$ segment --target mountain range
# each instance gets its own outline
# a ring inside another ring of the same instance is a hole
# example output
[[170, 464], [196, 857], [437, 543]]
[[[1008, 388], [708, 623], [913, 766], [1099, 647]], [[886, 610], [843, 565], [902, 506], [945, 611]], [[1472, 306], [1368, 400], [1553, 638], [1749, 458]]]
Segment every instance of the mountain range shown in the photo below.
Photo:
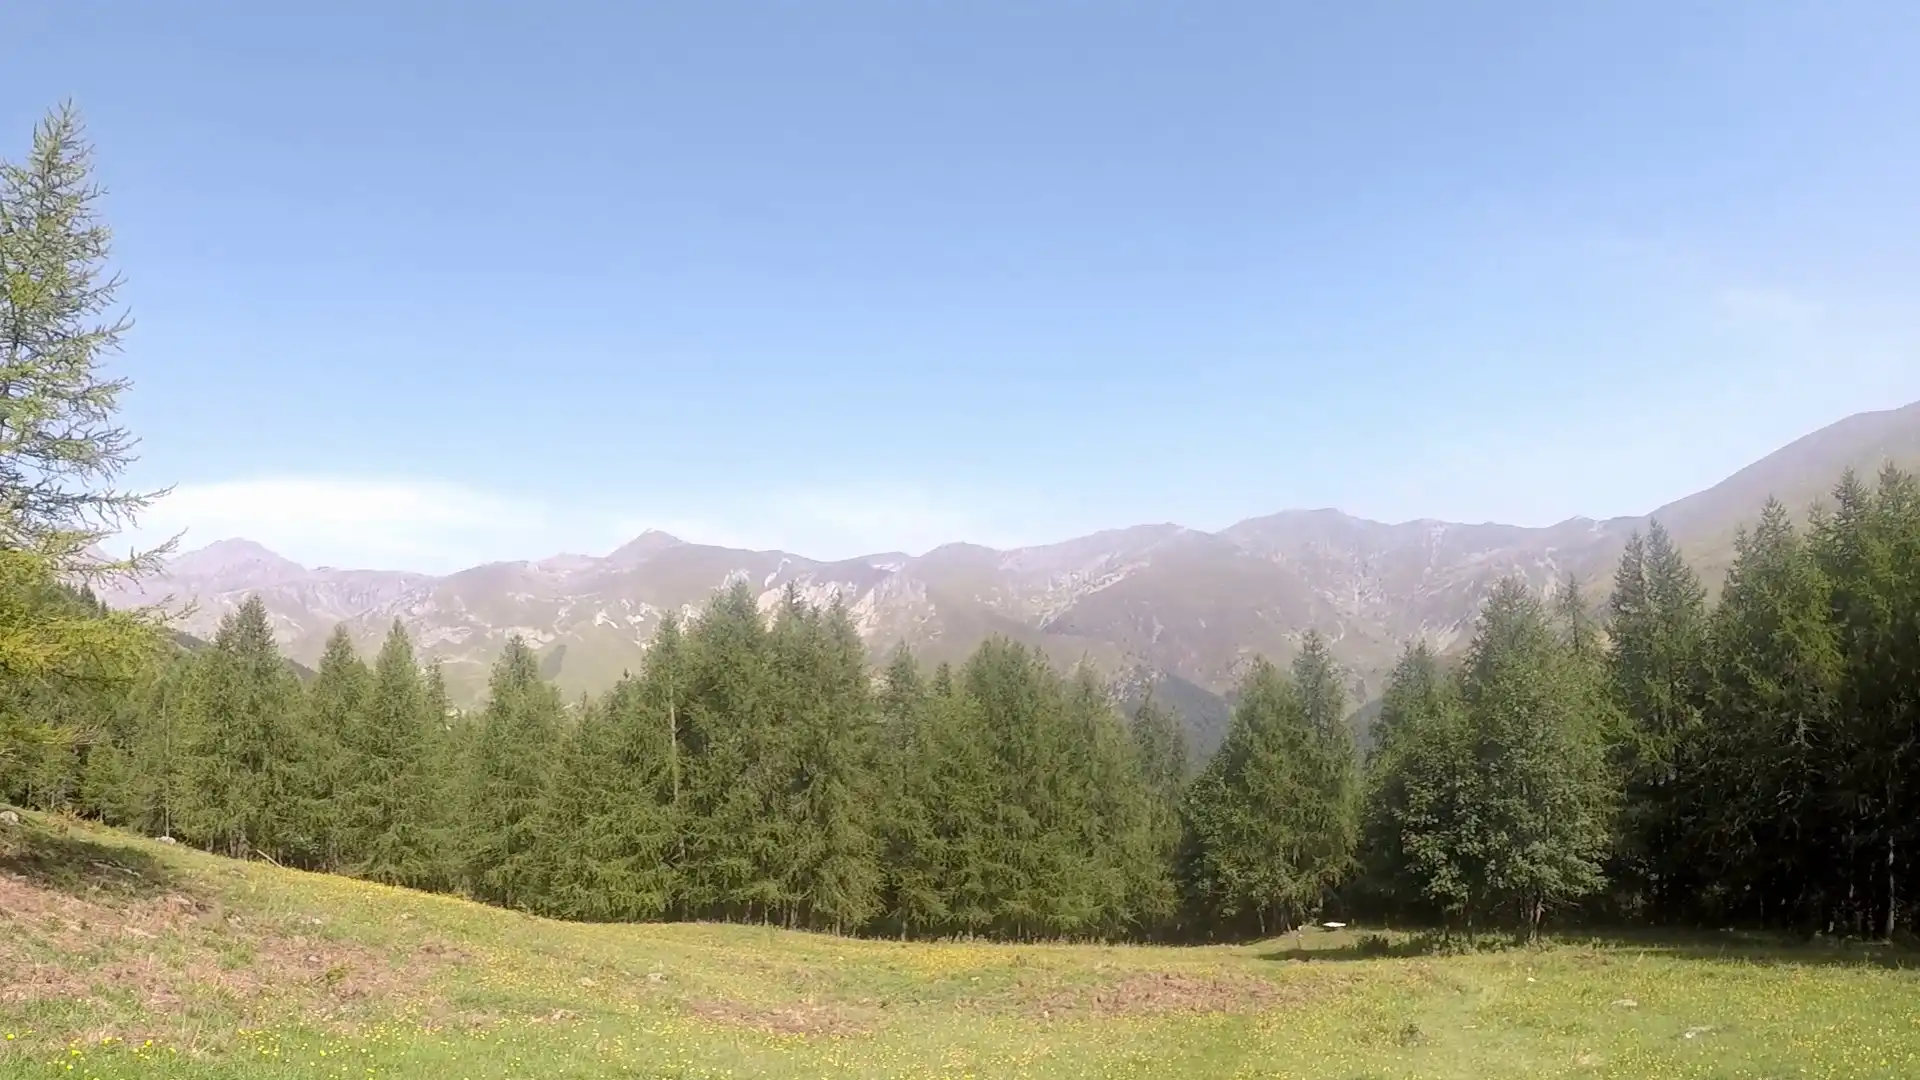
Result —
[[290, 657], [311, 666], [331, 629], [342, 623], [370, 655], [395, 618], [406, 625], [424, 656], [440, 660], [455, 700], [471, 703], [483, 694], [489, 665], [510, 635], [520, 634], [540, 651], [546, 672], [569, 694], [598, 691], [641, 662], [645, 643], [664, 612], [695, 613], [716, 588], [744, 578], [770, 606], [790, 584], [812, 601], [841, 597], [877, 658], [903, 642], [927, 660], [958, 660], [989, 634], [1002, 634], [1037, 645], [1058, 662], [1092, 661], [1125, 699], [1152, 691], [1181, 710], [1202, 751], [1217, 740], [1227, 692], [1255, 654], [1287, 662], [1307, 629], [1321, 630], [1349, 674], [1355, 703], [1369, 701], [1401, 648], [1419, 638], [1445, 651], [1463, 644], [1488, 586], [1515, 573], [1544, 590], [1569, 573], [1601, 593], [1628, 536], [1657, 518], [1715, 586], [1730, 561], [1733, 537], [1771, 495], [1799, 510], [1815, 502], [1850, 467], [1869, 474], [1888, 461], [1910, 467], [1920, 462], [1920, 402], [1900, 409], [1855, 415], [1798, 440], [1705, 490], [1636, 518], [1574, 519], [1541, 528], [1421, 520], [1388, 525], [1327, 509], [1285, 511], [1209, 532], [1168, 524], [1138, 525], [1041, 546], [1003, 550], [953, 542], [917, 556], [897, 553], [826, 562], [787, 552], [728, 549], [649, 531], [603, 557], [572, 555], [480, 565], [446, 575], [305, 567], [245, 539], [228, 539], [174, 557], [160, 573], [110, 589], [109, 604], [190, 606], [177, 626], [202, 637], [251, 593], [261, 595]]

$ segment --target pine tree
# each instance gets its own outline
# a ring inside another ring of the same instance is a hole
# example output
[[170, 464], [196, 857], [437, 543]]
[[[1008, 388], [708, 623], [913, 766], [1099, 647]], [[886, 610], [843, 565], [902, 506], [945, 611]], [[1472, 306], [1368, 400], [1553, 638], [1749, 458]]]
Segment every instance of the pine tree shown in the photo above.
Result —
[[375, 662], [366, 699], [341, 732], [344, 795], [342, 852], [349, 872], [378, 881], [420, 887], [433, 881], [434, 839], [431, 832], [433, 786], [428, 760], [434, 725], [424, 684], [411, 641], [398, 619], [392, 624]]
[[1604, 756], [1603, 727], [1592, 714], [1600, 704], [1588, 677], [1587, 662], [1551, 625], [1541, 604], [1520, 579], [1503, 580], [1487, 598], [1462, 676], [1461, 691], [1478, 790], [1470, 810], [1474, 819], [1456, 841], [1467, 853], [1466, 914], [1510, 912], [1533, 937], [1551, 907], [1591, 895], [1603, 885], [1602, 863], [1609, 845], [1613, 794]]
[[1358, 837], [1360, 789], [1357, 760], [1351, 731], [1347, 722], [1347, 698], [1340, 672], [1323, 635], [1311, 629], [1303, 636], [1301, 649], [1292, 666], [1292, 680], [1300, 699], [1303, 717], [1313, 735], [1310, 755], [1301, 763], [1307, 768], [1304, 778], [1310, 786], [1305, 807], [1318, 817], [1310, 820], [1304, 832], [1318, 844], [1300, 870], [1316, 879], [1323, 894], [1332, 890], [1352, 870]]
[[880, 791], [873, 774], [878, 752], [875, 708], [867, 672], [865, 649], [845, 608], [836, 598], [825, 613], [816, 613], [810, 621], [798, 713], [789, 718], [794, 727], [790, 808], [801, 853], [790, 891], [802, 904], [801, 917], [806, 924], [839, 932], [860, 928], [877, 913], [882, 883], [879, 831], [872, 812]]
[[1163, 852], [1155, 814], [1156, 797], [1149, 784], [1129, 728], [1114, 709], [1105, 686], [1091, 667], [1083, 663], [1075, 672], [1069, 692], [1069, 712], [1087, 751], [1087, 805], [1083, 829], [1088, 849], [1095, 855], [1094, 912], [1087, 922], [1091, 932], [1107, 937], [1118, 937], [1162, 925], [1174, 913], [1176, 898], [1169, 860]]
[[890, 666], [881, 699], [883, 722], [894, 735], [898, 754], [887, 816], [889, 920], [903, 936], [987, 932], [997, 915], [989, 864], [996, 807], [995, 768], [982, 711], [957, 686], [951, 670], [943, 664], [922, 688], [910, 657], [901, 651]]
[[1375, 770], [1385, 773], [1375, 798], [1385, 804], [1376, 822], [1397, 820], [1402, 889], [1414, 883], [1429, 902], [1464, 921], [1469, 934], [1490, 921], [1512, 920], [1534, 937], [1551, 907], [1584, 898], [1601, 887], [1615, 793], [1604, 755], [1605, 724], [1593, 715], [1604, 706], [1576, 640], [1552, 625], [1541, 602], [1518, 577], [1499, 582], [1485, 602], [1459, 683], [1458, 697], [1436, 691], [1415, 663], [1406, 668], [1408, 714], [1397, 718]]
[[1349, 851], [1351, 831], [1344, 828], [1325, 731], [1310, 720], [1297, 688], [1273, 664], [1257, 659], [1239, 685], [1237, 703], [1225, 741], [1188, 793], [1187, 815], [1196, 845], [1188, 884], [1199, 904], [1221, 917], [1254, 916], [1262, 933], [1293, 928], [1320, 904]]
[[364, 725], [373, 678], [359, 657], [343, 624], [329, 634], [318, 669], [304, 696], [304, 706], [289, 716], [284, 816], [287, 825], [289, 854], [308, 867], [332, 870], [365, 858], [347, 834], [345, 817], [357, 809], [350, 773], [360, 765], [357, 755], [350, 761], [345, 752]]
[[1916, 737], [1915, 684], [1912, 603], [1914, 537], [1920, 522], [1920, 497], [1911, 478], [1889, 466], [1872, 492], [1849, 471], [1834, 489], [1835, 510], [1817, 522], [1811, 549], [1830, 588], [1830, 618], [1839, 655], [1840, 677], [1836, 685], [1834, 741], [1821, 778], [1831, 797], [1823, 801], [1846, 850], [1848, 884], [1841, 910], [1829, 913], [1858, 933], [1891, 936], [1897, 923], [1901, 895], [1899, 859], [1913, 829], [1908, 811]]
[[[1128, 726], [1147, 801], [1147, 825], [1154, 857], [1162, 874], [1166, 875], [1165, 888], [1174, 889], [1173, 875], [1178, 863], [1184, 831], [1181, 810], [1190, 777], [1185, 736], [1174, 713], [1155, 702], [1150, 693], [1133, 714]], [[1149, 910], [1147, 928], [1152, 934], [1174, 931], [1178, 908], [1177, 890], [1156, 900], [1150, 907], [1166, 909], [1156, 922]]]
[[422, 888], [445, 891], [452, 889], [462, 880], [465, 870], [463, 814], [474, 773], [478, 724], [451, 707], [442, 669], [437, 661], [428, 665], [422, 678], [420, 722], [425, 735], [421, 781], [410, 817], [418, 834], [418, 872], [409, 871], [407, 880]]
[[667, 729], [653, 713], [642, 681], [628, 675], [599, 701], [587, 703], [563, 742], [555, 779], [541, 808], [539, 834], [544, 840], [541, 908], [559, 917], [600, 921], [654, 919], [668, 910], [672, 897], [672, 875], [669, 859], [674, 838], [668, 788]]
[[[1422, 640], [1406, 648], [1388, 678], [1367, 761], [1361, 831], [1365, 865], [1362, 892], [1371, 902], [1392, 909], [1425, 912], [1423, 885], [1403, 844], [1403, 830], [1426, 827], [1412, 812], [1416, 741], [1427, 740], [1422, 747], [1432, 747], [1430, 728], [1444, 724], [1458, 715], [1452, 685], [1429, 646]], [[1440, 793], [1431, 789], [1425, 793], [1433, 798]]]
[[514, 635], [495, 664], [489, 682], [489, 698], [475, 735], [463, 833], [466, 883], [477, 897], [509, 907], [529, 908], [539, 901], [541, 847], [538, 812], [550, 784], [555, 747], [561, 731], [562, 706], [556, 690], [539, 676], [539, 662], [523, 638]]
[[252, 595], [234, 612], [223, 618], [196, 685], [200, 714], [190, 752], [192, 779], [181, 813], [185, 833], [213, 850], [243, 858], [258, 852], [275, 859], [287, 853], [290, 833], [287, 793], [294, 787], [289, 774], [298, 759], [287, 717], [299, 702], [300, 687], [274, 641], [265, 608], [258, 595]]
[[1823, 806], [1836, 742], [1835, 711], [1841, 656], [1829, 615], [1829, 586], [1780, 502], [1769, 501], [1755, 529], [1736, 538], [1736, 555], [1711, 622], [1713, 668], [1703, 740], [1705, 828], [1704, 847], [1713, 853], [1716, 892], [1729, 913], [1771, 922], [1816, 927], [1837, 902], [1842, 873], [1837, 856], [1845, 838]]
[[1635, 906], [1643, 905], [1658, 918], [1673, 918], [1697, 891], [1697, 868], [1704, 853], [1692, 849], [1699, 728], [1704, 697], [1706, 626], [1705, 591], [1664, 529], [1655, 521], [1644, 539], [1637, 532], [1629, 541], [1617, 571], [1609, 608], [1607, 670], [1613, 698], [1625, 721], [1615, 746], [1624, 787], [1621, 851], [1617, 871]]
[[[106, 274], [112, 232], [97, 216], [101, 191], [93, 180], [93, 158], [76, 109], [64, 104], [37, 126], [27, 158], [20, 164], [0, 161], [0, 548], [39, 553], [55, 578], [97, 569], [85, 548], [122, 530], [157, 495], [119, 491], [110, 486], [132, 461], [135, 439], [114, 421], [127, 379], [104, 377], [103, 368], [132, 322], [123, 314], [112, 315], [121, 281]], [[110, 565], [120, 570], [152, 566], [158, 551]]]
[[710, 601], [687, 638], [687, 686], [681, 758], [683, 854], [680, 879], [685, 916], [766, 920], [780, 900], [778, 885], [768, 874], [768, 862], [777, 847], [779, 823], [765, 814], [765, 790], [758, 780], [779, 767], [765, 745], [770, 738], [774, 705], [767, 627], [750, 588], [738, 581]]
[[975, 705], [992, 762], [994, 823], [972, 857], [993, 900], [995, 928], [1016, 940], [1091, 933], [1098, 918], [1096, 858], [1084, 845], [1079, 823], [1089, 810], [1089, 746], [1071, 716], [1061, 678], [1039, 653], [1004, 638], [990, 638], [978, 647], [957, 677], [961, 691]]

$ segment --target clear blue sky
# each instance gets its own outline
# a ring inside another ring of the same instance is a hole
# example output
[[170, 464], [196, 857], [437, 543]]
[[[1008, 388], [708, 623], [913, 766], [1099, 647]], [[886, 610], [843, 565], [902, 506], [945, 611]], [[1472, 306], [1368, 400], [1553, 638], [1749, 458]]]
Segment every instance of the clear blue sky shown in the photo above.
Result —
[[962, 539], [1011, 545], [1152, 520], [1212, 528], [1281, 508], [1335, 506], [1364, 516], [1522, 522], [1646, 512], [1844, 414], [1920, 399], [1920, 5], [1909, 3], [968, 3], [120, 3], [13, 0], [0, 39], [0, 155], [17, 156], [40, 113], [71, 96], [90, 122], [136, 328], [127, 340], [128, 422], [145, 438], [136, 482], [180, 485], [147, 526], [189, 529], [189, 546], [243, 533], [307, 562], [449, 568], [484, 559], [605, 550], [644, 527], [831, 557]]

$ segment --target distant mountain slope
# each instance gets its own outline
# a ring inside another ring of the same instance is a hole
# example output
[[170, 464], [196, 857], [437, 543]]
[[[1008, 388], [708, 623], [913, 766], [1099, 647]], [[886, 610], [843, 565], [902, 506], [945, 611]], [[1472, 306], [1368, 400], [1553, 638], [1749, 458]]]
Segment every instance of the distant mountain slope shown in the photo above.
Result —
[[1872, 473], [1885, 461], [1920, 466], [1919, 404], [1854, 416], [1798, 440], [1710, 488], [1641, 517], [1596, 521], [1578, 518], [1543, 528], [1420, 521], [1384, 525], [1329, 509], [1281, 512], [1208, 533], [1167, 523], [1115, 529], [1048, 545], [1004, 551], [953, 543], [914, 557], [895, 553], [827, 563], [780, 551], [745, 551], [692, 543], [651, 531], [603, 557], [574, 555], [484, 565], [441, 576], [377, 570], [308, 569], [247, 540], [227, 540], [177, 557], [160, 575], [108, 595], [110, 604], [196, 601], [180, 629], [203, 637], [250, 592], [260, 592], [291, 657], [311, 665], [333, 625], [343, 622], [369, 653], [396, 618], [407, 626], [425, 655], [445, 662], [451, 692], [470, 703], [483, 693], [488, 666], [509, 636], [519, 633], [540, 649], [552, 675], [569, 694], [602, 689], [636, 664], [664, 612], [695, 613], [716, 587], [744, 578], [770, 606], [790, 583], [814, 601], [842, 598], [876, 658], [903, 641], [929, 661], [958, 660], [991, 633], [1033, 643], [1062, 665], [1088, 661], [1112, 677], [1117, 697], [1134, 699], [1148, 686], [1181, 711], [1202, 746], [1218, 740], [1226, 716], [1225, 694], [1253, 654], [1287, 662], [1307, 628], [1320, 629], [1350, 673], [1356, 706], [1378, 695], [1381, 677], [1405, 644], [1421, 638], [1446, 651], [1464, 643], [1486, 589], [1503, 575], [1520, 574], [1542, 590], [1569, 573], [1601, 592], [1628, 536], [1654, 516], [1664, 522], [1715, 585], [1728, 560], [1733, 536], [1772, 493], [1798, 509], [1820, 497], [1847, 467]]

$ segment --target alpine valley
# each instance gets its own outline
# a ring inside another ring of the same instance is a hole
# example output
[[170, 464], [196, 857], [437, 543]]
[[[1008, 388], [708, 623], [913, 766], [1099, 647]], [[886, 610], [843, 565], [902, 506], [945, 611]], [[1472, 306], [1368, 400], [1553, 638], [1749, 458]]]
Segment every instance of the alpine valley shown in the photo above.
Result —
[[405, 625], [425, 657], [440, 660], [455, 701], [469, 704], [482, 694], [491, 662], [511, 635], [520, 634], [541, 653], [545, 673], [569, 694], [600, 691], [637, 664], [660, 616], [670, 611], [693, 615], [716, 588], [744, 577], [770, 607], [790, 585], [811, 601], [842, 599], [877, 659], [902, 642], [929, 661], [958, 660], [987, 635], [1001, 634], [1039, 646], [1062, 665], [1090, 660], [1125, 699], [1151, 692], [1180, 712], [1200, 751], [1218, 741], [1226, 709], [1223, 696], [1253, 654], [1286, 662], [1308, 628], [1321, 630], [1349, 674], [1354, 702], [1368, 702], [1403, 646], [1421, 637], [1443, 651], [1464, 645], [1484, 593], [1500, 578], [1519, 573], [1543, 591], [1570, 574], [1600, 595], [1627, 538], [1655, 518], [1671, 532], [1707, 582], [1716, 586], [1731, 556], [1733, 538], [1772, 495], [1797, 510], [1812, 506], [1847, 467], [1869, 475], [1886, 462], [1920, 465], [1920, 402], [1900, 409], [1855, 415], [1794, 442], [1712, 487], [1636, 518], [1574, 519], [1543, 528], [1421, 520], [1387, 525], [1328, 509], [1284, 511], [1211, 533], [1169, 524], [1137, 525], [1041, 546], [1002, 550], [955, 542], [914, 557], [896, 552], [828, 563], [788, 552], [733, 550], [648, 532], [602, 557], [570, 555], [476, 566], [448, 575], [304, 567], [246, 539], [228, 539], [176, 556], [157, 574], [113, 588], [103, 598], [119, 606], [162, 604], [182, 610], [177, 628], [203, 638], [250, 594], [260, 594], [292, 659], [311, 665], [334, 625], [344, 623], [369, 656], [396, 618]]

